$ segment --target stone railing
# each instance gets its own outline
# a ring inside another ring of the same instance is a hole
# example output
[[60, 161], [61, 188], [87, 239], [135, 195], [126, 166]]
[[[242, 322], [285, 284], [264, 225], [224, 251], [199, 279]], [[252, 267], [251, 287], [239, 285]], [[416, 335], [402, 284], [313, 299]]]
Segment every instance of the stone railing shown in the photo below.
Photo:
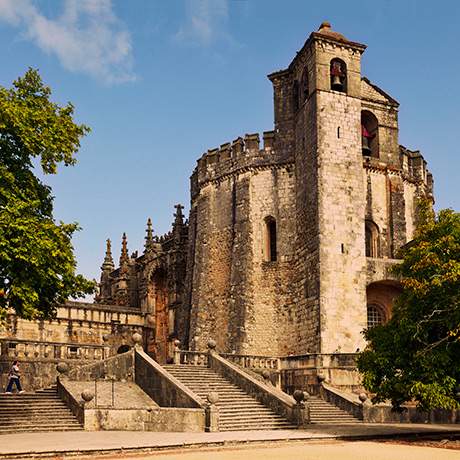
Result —
[[176, 349], [174, 353], [174, 363], [177, 364], [191, 365], [195, 365], [208, 366], [208, 352], [189, 351], [185, 351]]
[[109, 348], [102, 345], [92, 344], [68, 343], [37, 341], [14, 339], [0, 339], [1, 349], [1, 357], [11, 359], [11, 358], [24, 359], [48, 359], [52, 360], [61, 359], [90, 360], [100, 360], [109, 357]]
[[226, 360], [238, 365], [239, 366], [245, 368], [260, 370], [266, 369], [271, 370], [280, 370], [280, 359], [275, 357], [264, 356], [254, 355], [243, 355], [224, 353], [220, 353], [220, 356], [224, 357]]

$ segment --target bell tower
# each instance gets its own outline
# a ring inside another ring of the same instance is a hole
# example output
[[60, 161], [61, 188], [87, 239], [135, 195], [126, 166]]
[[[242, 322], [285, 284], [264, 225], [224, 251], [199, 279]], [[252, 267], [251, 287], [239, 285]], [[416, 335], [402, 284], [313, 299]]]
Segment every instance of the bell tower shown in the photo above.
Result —
[[315, 353], [352, 352], [363, 346], [362, 330], [366, 327], [366, 271], [364, 221], [366, 198], [364, 182], [361, 130], [361, 81], [360, 60], [366, 46], [347, 40], [343, 35], [332, 30], [329, 23], [323, 22], [317, 32], [313, 32], [287, 69], [268, 76], [274, 84], [275, 110], [275, 122], [280, 144], [291, 151], [294, 157], [296, 176], [296, 271], [297, 275], [296, 330], [298, 349], [293, 353]]

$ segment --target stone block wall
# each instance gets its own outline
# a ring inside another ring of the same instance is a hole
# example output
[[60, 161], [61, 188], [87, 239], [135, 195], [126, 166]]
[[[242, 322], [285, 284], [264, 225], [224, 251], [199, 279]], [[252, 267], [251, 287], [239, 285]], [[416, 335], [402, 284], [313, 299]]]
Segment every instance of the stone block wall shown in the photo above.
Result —
[[[218, 350], [223, 352], [278, 353], [287, 351], [290, 327], [286, 325], [293, 320], [290, 310], [292, 299], [290, 283], [294, 249], [291, 243], [291, 236], [295, 230], [294, 220], [295, 206], [293, 197], [294, 189], [294, 174], [290, 163], [282, 162], [273, 147], [276, 142], [265, 132], [265, 148], [259, 151], [258, 136], [246, 135], [243, 145], [237, 139], [230, 148], [227, 143], [216, 151], [210, 151], [200, 160], [196, 171], [191, 214], [193, 218], [189, 240], [194, 240], [193, 250], [189, 252], [189, 269], [191, 273], [189, 283], [191, 310], [189, 347], [193, 349], [205, 349], [208, 338], [215, 338]], [[268, 217], [276, 219], [277, 237], [277, 261], [266, 261], [266, 221]]]

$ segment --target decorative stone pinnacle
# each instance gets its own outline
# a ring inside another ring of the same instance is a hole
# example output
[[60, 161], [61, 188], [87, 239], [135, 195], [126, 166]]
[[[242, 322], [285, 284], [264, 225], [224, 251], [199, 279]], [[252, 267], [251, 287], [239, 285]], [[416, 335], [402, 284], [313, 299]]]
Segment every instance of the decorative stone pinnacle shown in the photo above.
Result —
[[182, 209], [185, 207], [180, 204], [178, 204], [174, 206], [176, 210], [176, 213], [174, 214], [175, 218], [174, 226], [181, 225], [183, 225], [183, 217]]
[[111, 247], [111, 240], [107, 238], [106, 243], [106, 250], [105, 257], [103, 263], [101, 267], [101, 270], [105, 272], [110, 272], [114, 270], [114, 264], [112, 256]]
[[146, 235], [145, 240], [145, 250], [144, 252], [151, 248], [153, 243], [153, 235], [152, 222], [150, 217], [149, 216], [147, 223]]
[[120, 266], [124, 265], [124, 264], [128, 263], [129, 259], [127, 245], [127, 239], [126, 234], [124, 231], [122, 238], [122, 246], [120, 260]]

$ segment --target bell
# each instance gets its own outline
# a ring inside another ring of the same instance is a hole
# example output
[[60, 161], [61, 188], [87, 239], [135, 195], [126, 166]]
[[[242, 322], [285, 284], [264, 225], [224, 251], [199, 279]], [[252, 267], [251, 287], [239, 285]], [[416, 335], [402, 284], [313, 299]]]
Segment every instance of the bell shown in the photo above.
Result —
[[371, 149], [369, 145], [369, 138], [365, 136], [362, 136], [362, 152], [363, 156], [371, 156]]
[[343, 89], [343, 84], [341, 80], [339, 75], [333, 75], [332, 82], [331, 86], [333, 90], [342, 91]]

